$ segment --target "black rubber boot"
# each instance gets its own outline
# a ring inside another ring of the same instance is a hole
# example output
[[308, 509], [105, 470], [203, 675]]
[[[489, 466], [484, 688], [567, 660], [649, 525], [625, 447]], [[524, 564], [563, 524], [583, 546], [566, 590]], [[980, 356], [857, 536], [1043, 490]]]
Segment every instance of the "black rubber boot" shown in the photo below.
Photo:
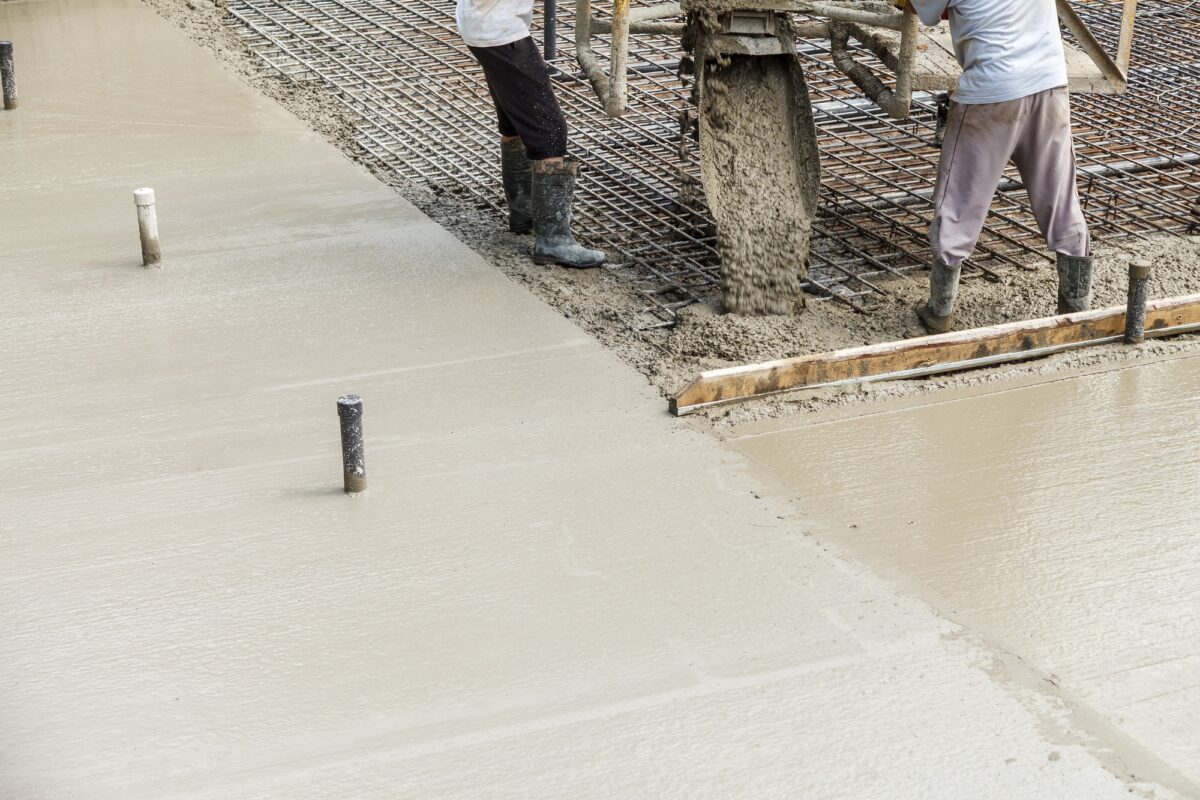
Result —
[[532, 232], [531, 198], [532, 190], [532, 162], [529, 158], [523, 142], [519, 139], [501, 142], [501, 156], [502, 178], [509, 214], [509, 231], [518, 235]]
[[1093, 261], [1092, 256], [1076, 257], [1057, 254], [1058, 291], [1057, 314], [1064, 314], [1090, 310], [1092, 301]]
[[535, 237], [533, 260], [539, 264], [556, 264], [571, 268], [590, 268], [600, 266], [605, 260], [605, 254], [601, 251], [584, 248], [574, 238], [571, 231], [572, 212], [571, 207], [579, 161], [567, 156], [561, 164], [543, 164], [534, 170], [532, 194], [533, 229]]
[[937, 260], [932, 264], [930, 284], [930, 300], [916, 309], [917, 314], [924, 328], [931, 333], [944, 333], [950, 331], [955, 324], [954, 308], [961, 272], [961, 266], [950, 267]]

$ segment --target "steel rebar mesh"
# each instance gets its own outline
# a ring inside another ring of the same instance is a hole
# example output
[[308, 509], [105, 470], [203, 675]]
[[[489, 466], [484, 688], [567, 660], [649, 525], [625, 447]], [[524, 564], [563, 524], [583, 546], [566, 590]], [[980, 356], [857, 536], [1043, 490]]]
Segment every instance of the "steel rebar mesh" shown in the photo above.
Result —
[[[358, 142], [376, 166], [499, 209], [501, 203], [493, 109], [480, 69], [455, 32], [452, 0], [231, 0], [230, 10], [257, 56], [290, 80], [323, 83], [356, 118]], [[551, 67], [572, 132], [572, 146], [589, 167], [576, 206], [579, 229], [589, 242], [607, 249], [647, 300], [647, 326], [670, 325], [678, 308], [715, 291], [720, 277], [713, 228], [700, 185], [689, 77], [678, 73], [680, 49], [675, 37], [633, 36], [630, 49], [629, 110], [621, 119], [607, 118], [574, 60], [572, 14], [560, 9], [558, 57]], [[876, 279], [888, 273], [901, 274], [924, 265], [938, 151], [933, 142], [936, 98], [919, 93], [909, 120], [891, 121], [869, 102], [833, 67], [827, 41], [798, 42], [814, 106], [823, 168], [820, 208], [815, 222], [808, 291], [856, 304], [871, 293], [887, 293]], [[1076, 96], [1073, 100], [1083, 203], [1096, 239], [1183, 231], [1195, 224], [1200, 185], [1200, 19], [1196, 3], [1142, 0], [1128, 94], [1121, 96]], [[1047, 255], [1018, 175], [1011, 173], [999, 189], [971, 267], [993, 276], [1003, 267], [1024, 266]], [[1099, 0], [1079, 5], [1080, 14], [1110, 51], [1114, 49], [1120, 18], [1120, 2]], [[594, 47], [603, 60], [608, 41], [598, 36]]]

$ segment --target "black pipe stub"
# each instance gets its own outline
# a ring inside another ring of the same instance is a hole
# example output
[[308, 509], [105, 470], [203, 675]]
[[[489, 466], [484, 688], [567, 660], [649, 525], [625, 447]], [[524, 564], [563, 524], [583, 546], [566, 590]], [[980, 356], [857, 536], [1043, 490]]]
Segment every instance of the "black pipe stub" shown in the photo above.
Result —
[[18, 104], [13, 54], [13, 45], [11, 41], [5, 40], [0, 40], [0, 87], [3, 97], [3, 105], [6, 110], [15, 110]]
[[337, 406], [340, 424], [344, 482], [344, 491], [350, 495], [366, 490], [365, 462], [362, 427], [363, 405], [361, 396], [351, 394], [338, 397]]
[[1152, 267], [1151, 263], [1146, 261], [1134, 261], [1129, 264], [1129, 285], [1124, 342], [1128, 344], [1138, 344], [1144, 341], [1144, 335], [1148, 286], [1148, 280], [1150, 276]]
[[544, 27], [543, 56], [545, 61], [554, 61], [557, 57], [557, 0], [544, 0]]

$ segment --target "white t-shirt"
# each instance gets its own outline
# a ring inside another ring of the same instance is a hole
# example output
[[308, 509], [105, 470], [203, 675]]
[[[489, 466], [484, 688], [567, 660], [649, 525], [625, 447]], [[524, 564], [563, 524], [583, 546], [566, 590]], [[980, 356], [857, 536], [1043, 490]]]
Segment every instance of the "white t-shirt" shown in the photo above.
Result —
[[530, 36], [530, 27], [532, 23], [533, 0], [457, 0], [456, 15], [459, 34], [467, 45], [475, 47], [493, 47], [505, 45]]
[[948, 7], [951, 34], [958, 61], [965, 71], [952, 99], [961, 104], [997, 103], [1026, 97], [1045, 90], [1067, 85], [1067, 71], [1055, 0], [911, 0], [923, 23], [934, 26]]

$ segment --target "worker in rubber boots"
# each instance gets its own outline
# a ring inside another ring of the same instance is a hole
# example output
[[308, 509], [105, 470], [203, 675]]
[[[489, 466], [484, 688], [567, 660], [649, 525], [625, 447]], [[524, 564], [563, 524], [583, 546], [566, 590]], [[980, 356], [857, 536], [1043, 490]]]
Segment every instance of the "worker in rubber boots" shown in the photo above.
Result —
[[503, 183], [509, 211], [509, 228], [513, 233], [534, 233], [533, 260], [540, 264], [556, 264], [573, 268], [597, 267], [605, 261], [605, 253], [583, 247], [573, 237], [571, 227], [573, 196], [579, 161], [567, 154], [568, 133], [565, 119], [554, 95], [548, 69], [530, 35], [533, 0], [457, 0], [456, 14], [459, 33], [483, 69], [497, 111]]
[[973, 252], [1004, 169], [1010, 158], [1019, 170], [1042, 235], [1057, 257], [1059, 314], [1090, 309], [1092, 294], [1092, 263], [1089, 232], [1078, 199], [1065, 58], [1055, 0], [896, 0], [896, 6], [913, 9], [928, 26], [948, 16], [953, 44], [964, 73], [952, 98], [941, 153], [930, 236], [933, 253], [930, 300], [916, 310], [924, 327], [931, 332], [946, 332], [954, 326], [954, 309], [962, 263]]

